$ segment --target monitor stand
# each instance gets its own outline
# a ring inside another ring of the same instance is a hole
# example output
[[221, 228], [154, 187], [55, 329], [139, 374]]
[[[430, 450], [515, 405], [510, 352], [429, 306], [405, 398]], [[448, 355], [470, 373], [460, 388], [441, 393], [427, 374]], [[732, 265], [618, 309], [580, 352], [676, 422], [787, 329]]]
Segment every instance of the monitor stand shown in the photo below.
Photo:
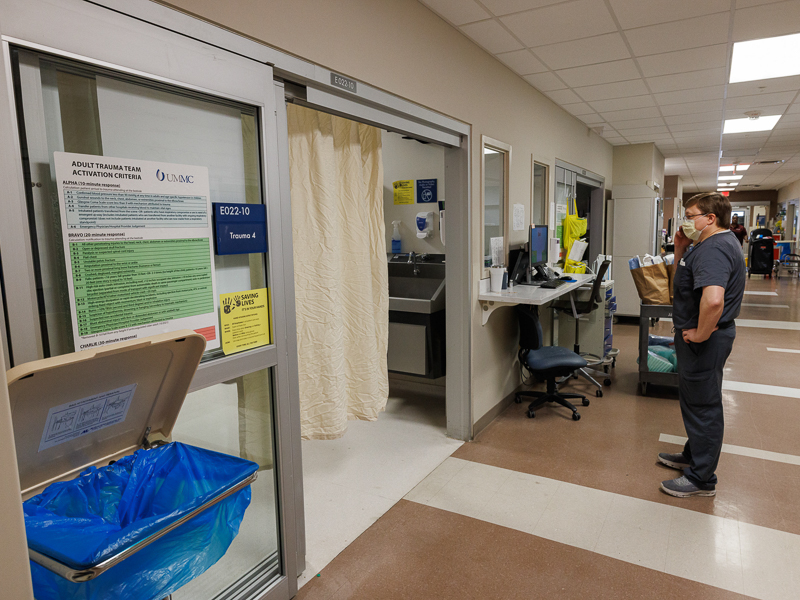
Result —
[[557, 278], [554, 272], [545, 264], [538, 264], [526, 270], [526, 279], [519, 284], [523, 285], [539, 286], [546, 282]]

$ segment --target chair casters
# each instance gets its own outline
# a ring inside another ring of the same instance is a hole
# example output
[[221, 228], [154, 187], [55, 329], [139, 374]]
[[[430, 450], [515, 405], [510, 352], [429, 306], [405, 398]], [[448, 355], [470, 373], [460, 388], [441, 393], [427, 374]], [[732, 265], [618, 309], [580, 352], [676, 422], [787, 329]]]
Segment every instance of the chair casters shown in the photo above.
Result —
[[588, 399], [584, 398], [582, 401], [582, 405], [584, 406], [588, 406], [590, 405], [590, 401]]
[[518, 404], [522, 403], [522, 400], [520, 396], [519, 395], [515, 395], [514, 400], [515, 403]]
[[605, 380], [604, 378], [603, 385], [606, 386], [610, 386], [612, 382], [610, 378], [606, 378]]
[[603, 397], [603, 393], [602, 390], [598, 389], [597, 391], [596, 389], [596, 397]]
[[529, 408], [526, 413], [528, 417], [529, 418], [535, 418], [535, 414], [534, 410]]
[[580, 418], [580, 414], [576, 411], [577, 412], [573, 412], [572, 417], [573, 420], [575, 421], [579, 421], [581, 417]]

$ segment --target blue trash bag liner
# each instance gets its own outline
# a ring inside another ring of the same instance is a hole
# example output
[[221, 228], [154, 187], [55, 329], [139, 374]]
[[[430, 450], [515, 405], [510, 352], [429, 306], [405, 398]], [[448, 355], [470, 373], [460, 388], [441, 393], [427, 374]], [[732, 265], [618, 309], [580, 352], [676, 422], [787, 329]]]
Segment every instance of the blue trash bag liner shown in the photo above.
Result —
[[[245, 479], [259, 469], [256, 463], [235, 457], [178, 443], [171, 443], [148, 451], [140, 450], [106, 467], [90, 467], [74, 480], [52, 484], [40, 494], [26, 501], [23, 506], [29, 547], [78, 570], [102, 561], [178, 520], [226, 488]], [[251, 498], [249, 486], [204, 511], [199, 515], [92, 580], [84, 583], [72, 583], [31, 561], [35, 597], [40, 600], [160, 600], [204, 572], [223, 556], [235, 537]]]

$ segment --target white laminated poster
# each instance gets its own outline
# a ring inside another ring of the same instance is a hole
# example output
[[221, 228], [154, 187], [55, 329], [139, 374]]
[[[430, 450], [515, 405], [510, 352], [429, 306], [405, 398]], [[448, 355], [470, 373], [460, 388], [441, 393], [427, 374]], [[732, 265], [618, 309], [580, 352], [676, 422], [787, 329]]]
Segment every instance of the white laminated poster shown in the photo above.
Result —
[[524, 204], [513, 204], [513, 231], [520, 231], [525, 230], [524, 217]]
[[133, 384], [106, 392], [51, 408], [48, 414], [38, 452], [39, 452], [125, 421], [137, 384]]
[[75, 351], [182, 329], [191, 329], [204, 336], [209, 350], [220, 347], [218, 327], [211, 202], [207, 167], [69, 153], [55, 152], [54, 156]]

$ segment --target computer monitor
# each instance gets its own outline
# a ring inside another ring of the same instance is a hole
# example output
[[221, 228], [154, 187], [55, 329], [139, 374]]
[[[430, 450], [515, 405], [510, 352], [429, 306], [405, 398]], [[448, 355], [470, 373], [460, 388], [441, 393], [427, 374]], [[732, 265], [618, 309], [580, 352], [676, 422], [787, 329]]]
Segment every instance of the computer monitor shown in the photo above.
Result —
[[529, 244], [529, 253], [531, 269], [531, 274], [537, 273], [539, 279], [551, 279], [552, 277], [548, 269], [546, 268], [549, 261], [548, 256], [549, 233], [547, 225], [531, 225]]
[[544, 225], [531, 225], [530, 236], [530, 243], [529, 247], [530, 263], [532, 267], [541, 264], [548, 264], [548, 226]]

